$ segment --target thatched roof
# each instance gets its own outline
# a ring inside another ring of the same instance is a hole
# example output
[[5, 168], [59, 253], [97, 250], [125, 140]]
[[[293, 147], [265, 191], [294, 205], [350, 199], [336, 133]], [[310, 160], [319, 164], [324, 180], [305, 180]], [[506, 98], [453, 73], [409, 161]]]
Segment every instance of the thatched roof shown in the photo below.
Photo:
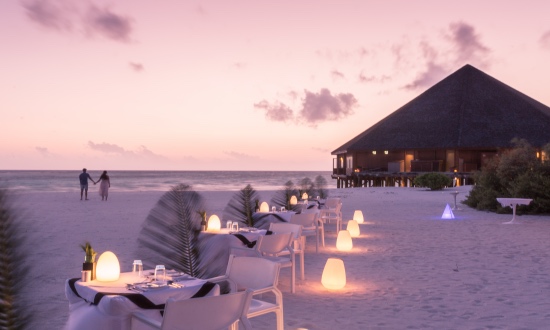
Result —
[[358, 151], [404, 149], [473, 148], [477, 149], [511, 147], [510, 141], [516, 137], [526, 139], [532, 146], [542, 146], [550, 142], [550, 108], [469, 65], [461, 68], [388, 116], [337, 149], [332, 154]]

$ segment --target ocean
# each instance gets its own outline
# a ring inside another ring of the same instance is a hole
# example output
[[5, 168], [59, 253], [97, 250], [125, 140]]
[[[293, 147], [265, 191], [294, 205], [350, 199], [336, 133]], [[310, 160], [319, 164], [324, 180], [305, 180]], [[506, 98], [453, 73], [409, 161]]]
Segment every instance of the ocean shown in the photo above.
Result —
[[[138, 192], [143, 191], [167, 191], [172, 187], [178, 184], [187, 184], [197, 191], [237, 191], [249, 184], [257, 191], [268, 190], [280, 190], [290, 179], [298, 188], [303, 178], [308, 178], [313, 181], [319, 176], [324, 177], [327, 183], [326, 188], [336, 188], [336, 181], [331, 178], [331, 171], [107, 171], [110, 178], [112, 191]], [[57, 192], [74, 192], [80, 189], [78, 177], [81, 171], [44, 171], [30, 170], [26, 171], [0, 170], [0, 187], [18, 191]], [[88, 171], [92, 178], [97, 181], [103, 171]]]

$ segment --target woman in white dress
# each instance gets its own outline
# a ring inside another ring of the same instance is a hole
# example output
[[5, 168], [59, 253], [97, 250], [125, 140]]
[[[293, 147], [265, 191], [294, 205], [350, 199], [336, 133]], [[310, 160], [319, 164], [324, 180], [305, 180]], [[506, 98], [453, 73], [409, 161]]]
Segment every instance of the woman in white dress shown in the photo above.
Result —
[[106, 201], [108, 197], [108, 191], [110, 187], [110, 179], [108, 175], [107, 176], [107, 171], [104, 171], [100, 177], [98, 181], [98, 182], [101, 181], [99, 189], [99, 193], [102, 198], [102, 200], [105, 200]]

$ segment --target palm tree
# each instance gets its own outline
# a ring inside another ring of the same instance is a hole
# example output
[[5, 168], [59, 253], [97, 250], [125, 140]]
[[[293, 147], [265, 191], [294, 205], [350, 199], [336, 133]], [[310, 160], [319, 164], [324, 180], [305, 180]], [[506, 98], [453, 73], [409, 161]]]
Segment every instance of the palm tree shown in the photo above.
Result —
[[0, 187], [0, 329], [22, 329], [27, 328], [30, 324], [30, 314], [22, 296], [22, 289], [29, 270], [29, 268], [25, 262], [27, 253], [23, 247], [25, 246], [25, 238], [20, 223], [9, 205], [8, 190]]

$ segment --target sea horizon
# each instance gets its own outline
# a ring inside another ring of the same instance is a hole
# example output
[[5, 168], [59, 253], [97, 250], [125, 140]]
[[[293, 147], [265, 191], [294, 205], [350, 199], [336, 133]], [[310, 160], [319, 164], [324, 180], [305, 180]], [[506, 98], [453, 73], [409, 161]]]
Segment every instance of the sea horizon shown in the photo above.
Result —
[[[111, 190], [132, 192], [147, 191], [167, 191], [172, 187], [178, 184], [185, 184], [190, 185], [192, 189], [199, 191], [236, 191], [242, 189], [249, 184], [257, 191], [282, 189], [290, 179], [298, 188], [305, 177], [315, 182], [316, 177], [321, 176], [327, 181], [326, 189], [336, 188], [336, 181], [331, 178], [332, 171], [263, 171], [259, 170], [251, 171], [239, 171], [235, 170], [221, 171], [203, 170], [205, 171], [189, 170], [176, 171], [170, 170], [114, 170], [108, 172], [111, 182]], [[57, 192], [72, 192], [80, 190], [78, 176], [83, 171], [79, 170], [0, 170], [0, 187], [18, 191]], [[96, 182], [103, 170], [89, 170], [88, 172]], [[94, 184], [90, 182], [90, 189], [94, 189]]]

